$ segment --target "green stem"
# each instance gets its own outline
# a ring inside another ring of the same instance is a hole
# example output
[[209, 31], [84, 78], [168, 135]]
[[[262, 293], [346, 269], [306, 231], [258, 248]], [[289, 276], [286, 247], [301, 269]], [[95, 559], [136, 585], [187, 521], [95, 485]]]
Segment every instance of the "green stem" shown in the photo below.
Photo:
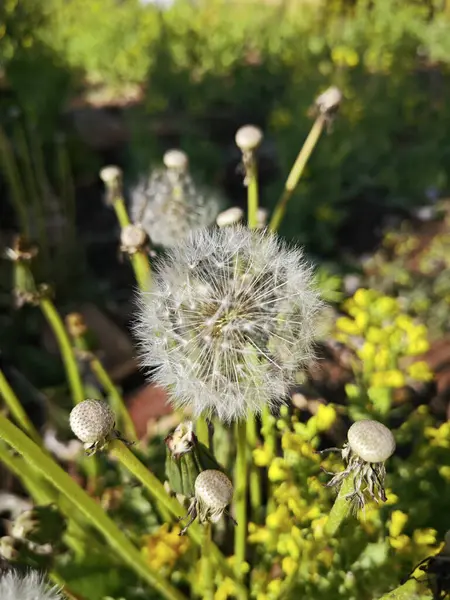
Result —
[[343, 482], [341, 486], [337, 497], [331, 510], [324, 528], [324, 532], [326, 536], [334, 536], [349, 513], [350, 505], [348, 498], [344, 497], [354, 490], [354, 481], [353, 475], [349, 474]]
[[11, 197], [19, 224], [21, 232], [25, 237], [29, 238], [29, 224], [26, 205], [25, 195], [17, 165], [11, 145], [3, 129], [0, 126], [0, 164], [9, 185], [11, 193]]
[[[140, 289], [145, 291], [149, 287], [151, 279], [151, 272], [149, 260], [144, 251], [140, 250], [130, 256], [131, 261], [135, 275], [136, 280]], [[119, 225], [122, 229], [131, 224], [124, 201], [121, 196], [117, 196], [113, 201], [113, 205]]]
[[282, 195], [276, 206], [269, 225], [270, 231], [277, 231], [283, 219], [286, 210], [287, 204], [291, 197], [303, 173], [305, 167], [311, 155], [313, 150], [319, 139], [326, 121], [325, 115], [321, 114], [316, 119], [304, 144], [299, 153], [286, 181], [284, 190]]
[[213, 564], [211, 560], [211, 552], [210, 550], [212, 538], [212, 529], [210, 523], [206, 523], [204, 526], [203, 537], [202, 557], [203, 565], [203, 578], [204, 582], [203, 595], [204, 600], [214, 600], [214, 577]]
[[[184, 508], [176, 499], [169, 496], [166, 491], [163, 485], [147, 467], [143, 465], [124, 443], [119, 440], [112, 440], [109, 444], [109, 448], [110, 454], [116, 458], [126, 469], [136, 477], [147, 490], [153, 498], [166, 507], [169, 512], [175, 517], [178, 518], [186, 512]], [[224, 574], [234, 580], [234, 574], [219, 549], [212, 541], [209, 549], [211, 556]], [[201, 528], [195, 523], [188, 528], [188, 534], [194, 543], [201, 548], [203, 542]], [[245, 598], [246, 594], [245, 589], [236, 582], [240, 598]]]
[[236, 574], [241, 580], [242, 576], [242, 566], [245, 561], [246, 555], [247, 521], [247, 449], [246, 429], [247, 429], [246, 421], [239, 421], [236, 425], [237, 453], [235, 479], [235, 514], [237, 522], [235, 533], [235, 558]]
[[40, 307], [55, 335], [63, 360], [69, 385], [71, 389], [72, 397], [75, 405], [85, 400], [83, 384], [81, 379], [74, 351], [62, 320], [53, 303], [50, 299], [45, 297], [40, 300]]
[[38, 444], [41, 444], [40, 436], [23, 408], [21, 404], [2, 371], [0, 369], [0, 396], [3, 397], [4, 401], [17, 424]]
[[209, 447], [209, 430], [206, 418], [202, 417], [198, 417], [195, 426], [196, 435], [199, 441], [205, 445], [205, 446]]
[[73, 504], [92, 524], [104, 537], [108, 543], [130, 568], [168, 600], [185, 600], [185, 596], [177, 590], [164, 578], [144, 561], [139, 551], [106, 514], [98, 503], [88, 496], [83, 489], [78, 486], [73, 479], [20, 430], [7, 420], [4, 416], [0, 415], [0, 437], [24, 457], [24, 459], [56, 487], [59, 491], [70, 499]]
[[101, 362], [97, 357], [93, 357], [90, 362], [91, 369], [99, 382], [109, 396], [113, 406], [113, 410], [119, 414], [121, 422], [124, 428], [124, 432], [127, 438], [132, 441], [137, 441], [138, 438], [134, 424], [128, 411], [123, 398], [119, 391], [111, 379], [108, 373]]
[[[417, 582], [414, 580], [409, 580], [404, 584], [398, 587], [392, 591], [384, 595], [377, 600], [410, 600], [416, 596], [417, 590]], [[426, 597], [431, 599], [431, 594], [426, 596]]]
[[257, 218], [258, 208], [258, 189], [257, 170], [256, 161], [253, 154], [249, 161], [247, 168], [248, 187], [247, 192], [248, 204], [247, 202], [248, 210], [248, 225], [250, 229], [256, 228], [258, 222]]
[[256, 419], [254, 415], [250, 415], [247, 421], [247, 440], [250, 451], [249, 454], [249, 460], [250, 476], [249, 480], [250, 492], [250, 504], [252, 511], [252, 516], [254, 520], [258, 521], [258, 518], [261, 513], [262, 505], [261, 473], [261, 471], [253, 464], [252, 455], [252, 451], [258, 446], [258, 440], [256, 423]]
[[[272, 415], [269, 408], [266, 406], [263, 410], [261, 415], [262, 421], [262, 427], [261, 431], [264, 439], [264, 443], [268, 450], [271, 458], [271, 460], [277, 456], [277, 431], [275, 426], [276, 420]], [[274, 509], [273, 486], [272, 482], [268, 481], [268, 499], [267, 503], [266, 514], [270, 514]]]

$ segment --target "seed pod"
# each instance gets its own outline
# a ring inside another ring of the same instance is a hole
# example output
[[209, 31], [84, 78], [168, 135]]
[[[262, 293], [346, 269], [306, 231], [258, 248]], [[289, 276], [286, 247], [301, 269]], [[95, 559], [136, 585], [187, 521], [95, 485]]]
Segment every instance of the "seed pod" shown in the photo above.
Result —
[[163, 162], [167, 169], [173, 169], [182, 172], [186, 171], [188, 166], [188, 157], [186, 153], [180, 150], [173, 149], [166, 152], [163, 157]]
[[261, 143], [263, 138], [263, 134], [261, 130], [257, 127], [253, 125], [247, 125], [242, 127], [236, 132], [235, 139], [236, 144], [243, 153], [250, 152], [256, 149]]
[[121, 242], [121, 250], [131, 255], [137, 253], [140, 249], [144, 248], [148, 240], [148, 236], [142, 227], [138, 225], [130, 224], [123, 228], [122, 227], [120, 240]]
[[334, 114], [338, 109], [342, 100], [342, 93], [336, 86], [332, 86], [319, 95], [315, 101], [315, 105], [320, 114], [324, 114], [330, 116]]
[[107, 166], [102, 168], [99, 175], [103, 182], [107, 185], [114, 183], [121, 180], [122, 176], [122, 171], [119, 167], [115, 166]]
[[356, 454], [363, 460], [369, 463], [377, 463], [386, 461], [394, 452], [396, 446], [394, 437], [390, 430], [380, 422], [372, 420], [361, 420], [354, 423], [350, 428], [348, 432], [348, 443], [352, 451]]
[[200, 523], [207, 521], [216, 522], [220, 519], [226, 508], [232, 502], [233, 492], [233, 485], [227, 476], [219, 470], [206, 470], [199, 474], [195, 482], [195, 495], [198, 505], [198, 514]]
[[89, 399], [80, 403], [73, 408], [70, 414], [70, 427], [77, 438], [84, 442], [86, 450], [95, 450], [103, 446], [107, 439], [113, 431], [115, 422], [115, 415], [106, 402], [102, 401]]

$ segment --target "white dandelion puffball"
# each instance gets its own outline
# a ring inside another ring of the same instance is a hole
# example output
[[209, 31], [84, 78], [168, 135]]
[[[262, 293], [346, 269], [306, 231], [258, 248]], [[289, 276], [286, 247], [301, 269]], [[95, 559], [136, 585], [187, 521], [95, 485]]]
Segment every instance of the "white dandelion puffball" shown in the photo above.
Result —
[[373, 463], [384, 462], [394, 453], [396, 446], [394, 437], [392, 433], [386, 426], [379, 422], [374, 420], [364, 420], [355, 421], [348, 431], [348, 444], [352, 451], [356, 454], [363, 460], [369, 463]]
[[[170, 247], [176, 244], [191, 232], [209, 226], [213, 224], [220, 210], [221, 203], [217, 195], [213, 192], [195, 184], [188, 171], [172, 166], [170, 168], [153, 170], [150, 175], [142, 178], [130, 193], [130, 212], [133, 222], [141, 225], [149, 237], [153, 244]], [[175, 162], [176, 154], [180, 151], [170, 151], [170, 163], [166, 155], [166, 162], [171, 165]]]
[[63, 600], [63, 597], [56, 587], [52, 587], [48, 585], [43, 575], [36, 571], [30, 571], [24, 575], [14, 571], [8, 571], [0, 577], [0, 600]]
[[135, 332], [140, 342], [143, 366], [152, 369], [156, 366], [155, 381], [167, 389], [176, 408], [188, 408], [196, 415], [215, 415], [227, 422], [244, 417], [252, 412], [259, 413], [264, 406], [272, 406], [282, 402], [298, 371], [313, 356], [313, 343], [317, 330], [322, 304], [312, 284], [312, 270], [305, 262], [300, 249], [289, 248], [274, 234], [263, 231], [252, 231], [240, 225], [209, 231], [205, 230], [191, 234], [188, 239], [171, 249], [159, 263], [150, 292], [141, 292]]
[[69, 419], [71, 428], [75, 436], [84, 443], [92, 444], [105, 439], [111, 432], [114, 428], [115, 420], [115, 415], [107, 403], [99, 400], [88, 400], [78, 403], [72, 410]]
[[200, 521], [211, 520], [211, 522], [218, 522], [227, 506], [231, 503], [233, 496], [233, 487], [232, 483], [226, 475], [220, 471], [211, 469], [201, 472], [197, 477], [194, 484], [195, 490], [195, 497], [197, 501]]

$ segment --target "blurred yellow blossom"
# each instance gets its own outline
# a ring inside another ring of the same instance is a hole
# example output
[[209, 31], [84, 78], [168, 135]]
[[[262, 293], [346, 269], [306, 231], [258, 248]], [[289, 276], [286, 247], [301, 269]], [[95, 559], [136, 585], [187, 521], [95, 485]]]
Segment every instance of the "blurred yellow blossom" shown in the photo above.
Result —
[[329, 430], [336, 420], [337, 417], [335, 409], [329, 405], [320, 404], [317, 412], [315, 416], [317, 424], [317, 428], [319, 432], [324, 432]]
[[437, 531], [431, 528], [427, 528], [423, 529], [418, 529], [414, 531], [413, 536], [413, 540], [415, 544], [425, 546], [433, 545], [436, 543], [436, 539]]
[[268, 476], [271, 482], [277, 482], [282, 481], [286, 478], [287, 472], [287, 467], [284, 460], [280, 457], [276, 457], [272, 462], [269, 467]]
[[414, 379], [418, 381], [427, 382], [433, 380], [434, 375], [429, 366], [427, 362], [423, 361], [417, 361], [409, 366], [407, 369], [408, 374]]
[[165, 523], [156, 532], [144, 537], [144, 546], [142, 551], [149, 565], [154, 569], [158, 571], [171, 571], [177, 561], [187, 550], [189, 546], [189, 539], [179, 535], [181, 529], [177, 524], [169, 531], [169, 524]]
[[372, 375], [371, 383], [373, 387], [383, 387], [400, 388], [405, 385], [405, 376], [401, 371], [397, 370], [391, 370], [387, 371], [377, 372]]
[[287, 576], [292, 575], [298, 568], [298, 562], [290, 556], [286, 556], [282, 561], [282, 568], [284, 572]]
[[271, 449], [266, 445], [262, 446], [264, 447], [253, 449], [253, 458], [255, 465], [260, 467], [264, 467], [269, 465], [273, 458], [273, 453]]
[[404, 527], [408, 520], [408, 515], [403, 512], [399, 510], [394, 510], [391, 515], [389, 526], [389, 535], [395, 538], [399, 536], [402, 532]]

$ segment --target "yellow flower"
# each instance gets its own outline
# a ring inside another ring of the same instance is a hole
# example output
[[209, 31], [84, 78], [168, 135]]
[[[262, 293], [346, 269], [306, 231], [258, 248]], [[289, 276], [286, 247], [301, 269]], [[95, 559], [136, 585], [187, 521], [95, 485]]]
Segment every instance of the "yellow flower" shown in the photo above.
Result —
[[324, 432], [329, 430], [336, 420], [337, 417], [335, 409], [329, 405], [320, 404], [317, 412], [315, 416], [317, 428], [319, 432]]
[[379, 328], [371, 326], [366, 333], [366, 340], [374, 344], [378, 344], [386, 340], [386, 332]]
[[268, 593], [270, 594], [270, 598], [279, 598], [279, 596], [281, 589], [282, 583], [281, 579], [273, 579], [273, 580], [269, 582], [267, 589]]
[[286, 478], [288, 470], [284, 460], [278, 457], [274, 459], [270, 465], [268, 473], [269, 480], [273, 482], [278, 482], [282, 481]]
[[226, 577], [221, 583], [216, 591], [214, 596], [214, 600], [228, 600], [228, 598], [234, 598], [236, 591], [235, 585], [232, 579]]
[[410, 538], [406, 535], [402, 534], [396, 538], [389, 538], [389, 542], [392, 548], [393, 548], [397, 550], [402, 550], [406, 548], [410, 543]]
[[361, 329], [356, 323], [355, 321], [347, 317], [339, 317], [336, 322], [336, 327], [343, 332], [350, 335], [357, 335], [361, 333]]
[[450, 481], [450, 466], [442, 466], [439, 468], [439, 472], [441, 476], [442, 477], [448, 481]]
[[253, 457], [255, 465], [260, 467], [264, 467], [269, 465], [273, 457], [273, 453], [269, 447], [266, 445], [260, 448], [256, 448], [253, 452]]
[[427, 546], [436, 544], [436, 537], [437, 531], [431, 528], [426, 528], [424, 529], [419, 529], [414, 531], [413, 536], [414, 543], [418, 545], [425, 545]]
[[391, 519], [389, 525], [389, 536], [396, 538], [402, 533], [404, 527], [408, 520], [408, 515], [403, 512], [399, 510], [395, 510], [392, 512]]
[[388, 370], [390, 371], [378, 372], [373, 374], [371, 379], [371, 383], [373, 387], [383, 387], [400, 388], [405, 385], [405, 379], [404, 375], [401, 371], [397, 370]]
[[407, 315], [403, 314], [400, 314], [395, 320], [395, 325], [399, 328], [409, 333], [410, 331], [414, 329], [415, 326], [412, 319]]
[[355, 317], [355, 322], [359, 330], [362, 332], [365, 330], [369, 322], [370, 318], [368, 313], [366, 312], [359, 312]]
[[286, 506], [280, 505], [282, 506], [277, 507], [276, 511], [268, 515], [266, 519], [266, 524], [269, 529], [285, 529], [290, 526], [289, 522], [291, 517], [288, 510]]
[[364, 361], [368, 361], [373, 360], [377, 352], [377, 350], [374, 344], [370, 342], [366, 341], [361, 348], [357, 350], [357, 354], [360, 359]]
[[432, 380], [434, 376], [428, 364], [424, 361], [417, 361], [409, 366], [407, 370], [409, 375], [415, 380], [420, 381], [426, 382]]
[[159, 528], [155, 533], [144, 537], [145, 546], [142, 551], [149, 565], [156, 570], [172, 569], [176, 562], [187, 550], [189, 546], [189, 542], [188, 538], [179, 536], [180, 526], [173, 527], [172, 531], [169, 531], [169, 525], [166, 523]]
[[291, 575], [295, 572], [298, 567], [298, 562], [291, 557], [289, 556], [285, 557], [282, 561], [282, 568], [284, 572], [287, 576]]
[[375, 302], [374, 307], [375, 311], [379, 314], [384, 317], [390, 316], [398, 312], [399, 308], [397, 300], [387, 296], [385, 296], [380, 298]]
[[405, 353], [412, 356], [417, 355], [423, 354], [429, 350], [429, 344], [427, 340], [422, 338], [414, 339], [410, 340], [407, 346]]
[[370, 306], [370, 305], [376, 297], [377, 293], [373, 290], [363, 288], [359, 288], [355, 293], [353, 297], [354, 303], [358, 306], [364, 308]]

